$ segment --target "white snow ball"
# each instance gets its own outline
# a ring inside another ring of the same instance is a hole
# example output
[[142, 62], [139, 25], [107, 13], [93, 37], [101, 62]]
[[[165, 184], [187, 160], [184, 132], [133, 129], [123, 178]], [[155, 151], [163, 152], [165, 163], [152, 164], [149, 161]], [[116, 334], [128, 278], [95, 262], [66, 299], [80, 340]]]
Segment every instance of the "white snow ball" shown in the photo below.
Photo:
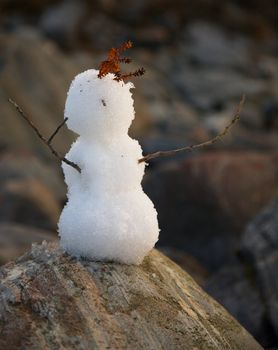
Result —
[[137, 190], [125, 193], [112, 197], [106, 194], [101, 193], [92, 195], [90, 192], [80, 194], [75, 196], [71, 196], [61, 215], [59, 223], [59, 234], [61, 238], [61, 245], [67, 252], [74, 256], [83, 257], [94, 260], [114, 261], [129, 264], [140, 264], [145, 256], [153, 247], [158, 239], [159, 231], [156, 211], [151, 201], [144, 193], [140, 187]]
[[134, 118], [134, 112], [132, 95], [130, 89], [134, 87], [132, 83], [125, 83], [122, 81], [114, 81], [114, 74], [109, 74], [102, 78], [98, 78], [98, 70], [90, 69], [76, 76], [69, 89], [65, 107], [65, 115], [68, 119], [67, 124], [69, 128], [78, 134], [84, 137], [104, 140], [117, 137], [123, 133], [127, 133], [131, 123]]
[[73, 145], [66, 157], [80, 166], [81, 170], [81, 174], [67, 164], [63, 164], [63, 168], [65, 176], [65, 180], [69, 188], [69, 192], [81, 190], [85, 191], [89, 189], [96, 188], [103, 191], [115, 194], [128, 191], [138, 187], [142, 180], [144, 173], [145, 163], [138, 163], [138, 159], [142, 158], [142, 150], [138, 142], [132, 139], [126, 134], [117, 139], [111, 140], [110, 144], [102, 144], [93, 140], [89, 141], [83, 140], [81, 136]]

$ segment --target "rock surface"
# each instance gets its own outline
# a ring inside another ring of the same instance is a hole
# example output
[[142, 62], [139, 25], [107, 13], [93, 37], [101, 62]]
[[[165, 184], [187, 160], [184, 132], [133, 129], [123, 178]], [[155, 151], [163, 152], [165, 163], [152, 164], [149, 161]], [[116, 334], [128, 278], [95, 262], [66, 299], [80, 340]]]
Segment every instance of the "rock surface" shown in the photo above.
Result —
[[273, 328], [277, 339], [278, 339], [278, 198], [271, 205], [264, 210], [251, 222], [243, 236], [241, 246], [241, 252], [244, 258], [251, 263], [256, 274], [258, 286], [262, 294], [266, 307], [269, 321]]
[[33, 246], [32, 251], [20, 258], [16, 262], [5, 265], [1, 270], [1, 331], [0, 347], [7, 349], [43, 349], [47, 348], [88, 349], [108, 348], [117, 349], [205, 349], [240, 349], [253, 350], [262, 349], [247, 331], [243, 328], [217, 303], [204, 292], [185, 272], [163, 255], [153, 250], [140, 267], [115, 264], [74, 260], [62, 253], [55, 244], [45, 244]]
[[205, 290], [219, 302], [267, 349], [276, 349], [278, 337], [278, 325], [277, 321], [278, 309], [278, 287], [277, 283], [278, 269], [278, 200], [276, 199], [250, 222], [240, 240], [238, 257], [228, 264], [220, 268], [220, 270], [210, 276], [204, 285]]
[[223, 267], [209, 278], [204, 285], [204, 289], [233, 315], [262, 345], [267, 346], [273, 345], [273, 336], [271, 328], [265, 316], [265, 307], [264, 302], [254, 281], [254, 277], [251, 271], [244, 267], [239, 261], [232, 262], [234, 263]]

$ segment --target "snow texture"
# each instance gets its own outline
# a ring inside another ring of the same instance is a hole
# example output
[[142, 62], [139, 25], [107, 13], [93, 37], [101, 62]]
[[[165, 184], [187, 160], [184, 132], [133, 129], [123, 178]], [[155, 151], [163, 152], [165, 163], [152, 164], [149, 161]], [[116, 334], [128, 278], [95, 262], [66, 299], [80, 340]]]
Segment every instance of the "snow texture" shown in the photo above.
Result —
[[68, 201], [62, 212], [58, 226], [62, 246], [70, 255], [96, 260], [114, 261], [129, 264], [140, 264], [147, 253], [151, 250], [158, 239], [159, 231], [156, 211], [151, 201], [143, 191], [141, 184], [145, 168], [145, 163], [138, 163], [138, 159], [142, 157], [142, 149], [137, 141], [129, 137], [128, 130], [134, 117], [133, 101], [130, 89], [134, 87], [132, 83], [117, 82], [111, 73], [101, 79], [97, 77], [99, 71], [91, 69], [76, 76], [72, 83], [68, 93], [65, 109], [65, 115], [68, 119], [67, 124], [68, 128], [80, 135], [65, 157], [81, 166], [81, 173], [64, 163], [62, 165], [68, 189]]

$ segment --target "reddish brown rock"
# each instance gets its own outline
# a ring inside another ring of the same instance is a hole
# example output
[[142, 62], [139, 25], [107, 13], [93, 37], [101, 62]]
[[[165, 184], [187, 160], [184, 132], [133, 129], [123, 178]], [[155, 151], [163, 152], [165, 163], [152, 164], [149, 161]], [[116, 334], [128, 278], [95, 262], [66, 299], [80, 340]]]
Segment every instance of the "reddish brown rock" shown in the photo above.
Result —
[[277, 155], [252, 152], [209, 152], [189, 158], [182, 162], [163, 165], [145, 178], [144, 187], [154, 202], [159, 214], [161, 233], [160, 244], [185, 250], [206, 264], [214, 268], [228, 259], [232, 254], [239, 236], [247, 222], [264, 206], [268, 203], [278, 190], [278, 166]]
[[198, 188], [203, 189], [205, 194], [214, 199], [216, 205], [221, 213], [228, 218], [235, 227], [242, 228], [261, 208], [265, 206], [278, 190], [278, 156], [248, 152], [229, 153], [227, 152], [218, 152], [216, 153], [211, 153], [192, 158], [182, 164], [180, 169], [185, 178], [198, 192]]

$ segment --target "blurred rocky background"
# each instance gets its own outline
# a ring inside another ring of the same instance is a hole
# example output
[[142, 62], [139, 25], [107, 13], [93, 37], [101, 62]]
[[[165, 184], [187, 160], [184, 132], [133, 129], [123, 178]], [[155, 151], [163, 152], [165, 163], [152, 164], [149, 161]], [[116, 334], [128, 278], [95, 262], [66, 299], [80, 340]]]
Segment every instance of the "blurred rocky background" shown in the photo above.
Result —
[[[14, 99], [46, 135], [50, 135], [63, 118], [63, 108], [68, 87], [75, 74], [86, 69], [96, 67], [105, 56], [108, 49], [130, 38], [136, 45], [130, 53], [135, 63], [131, 68], [145, 66], [147, 74], [136, 81], [135, 100], [136, 118], [130, 133], [140, 141], [145, 153], [201, 142], [215, 136], [229, 122], [243, 92], [247, 97], [240, 124], [221, 142], [212, 147], [173, 158], [156, 159], [150, 163], [143, 185], [158, 209], [161, 232], [158, 248], [180, 264], [214, 297], [228, 309], [255, 337], [267, 349], [278, 349], [278, 38], [278, 2], [274, 0], [197, 0], [193, 1], [169, 0], [128, 0], [69, 1], [41, 0], [0, 0], [0, 194], [0, 262], [4, 263], [17, 257], [30, 247], [32, 242], [57, 239], [56, 224], [65, 200], [66, 191], [60, 166], [8, 102], [8, 98]], [[65, 154], [75, 136], [64, 127], [53, 142], [58, 151]]]

